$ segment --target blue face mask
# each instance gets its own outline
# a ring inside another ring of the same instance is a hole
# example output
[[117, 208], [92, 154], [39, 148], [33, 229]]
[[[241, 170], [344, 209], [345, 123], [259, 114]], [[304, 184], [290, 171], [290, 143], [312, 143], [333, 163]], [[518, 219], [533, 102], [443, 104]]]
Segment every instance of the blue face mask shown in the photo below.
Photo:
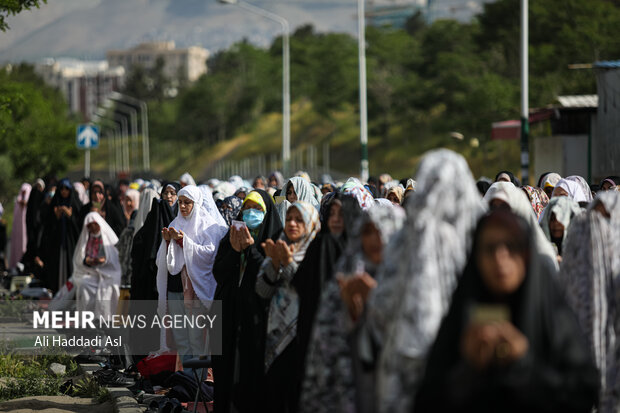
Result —
[[243, 220], [251, 231], [259, 227], [262, 223], [266, 214], [262, 211], [254, 209], [248, 209], [243, 212]]

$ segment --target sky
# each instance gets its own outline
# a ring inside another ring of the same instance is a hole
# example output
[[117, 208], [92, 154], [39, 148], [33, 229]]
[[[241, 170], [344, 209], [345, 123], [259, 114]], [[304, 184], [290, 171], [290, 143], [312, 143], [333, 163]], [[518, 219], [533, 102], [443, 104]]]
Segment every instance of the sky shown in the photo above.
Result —
[[[251, 14], [232, 5], [221, 4], [214, 0], [50, 0], [39, 8], [6, 19], [11, 27], [7, 32], [0, 32], [0, 63], [25, 61], [36, 62], [48, 57], [70, 57], [90, 60], [104, 59], [106, 50], [128, 48], [145, 41], [175, 41], [177, 47], [202, 46], [213, 52], [227, 47], [244, 38], [257, 45], [267, 46], [275, 36], [280, 34], [281, 28], [279, 24]], [[292, 29], [305, 24], [312, 24], [318, 32], [345, 32], [357, 36], [357, 2], [353, 0], [252, 0], [253, 4], [282, 16], [288, 20]], [[481, 2], [490, 0], [434, 0], [433, 16], [452, 16], [465, 21], [481, 9]], [[366, 0], [366, 6], [411, 3], [425, 5], [427, 0]]]

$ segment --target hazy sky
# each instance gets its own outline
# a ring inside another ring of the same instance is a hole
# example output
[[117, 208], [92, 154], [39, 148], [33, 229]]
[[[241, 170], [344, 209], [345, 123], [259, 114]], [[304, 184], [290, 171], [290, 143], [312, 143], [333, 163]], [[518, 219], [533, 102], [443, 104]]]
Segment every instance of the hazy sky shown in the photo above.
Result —
[[[104, 59], [106, 50], [116, 48], [127, 48], [144, 41], [163, 40], [174, 40], [178, 46], [200, 45], [212, 51], [223, 48], [245, 37], [255, 44], [266, 45], [281, 31], [280, 26], [276, 23], [248, 13], [234, 6], [220, 4], [215, 0], [50, 0], [39, 9], [24, 12], [7, 20], [12, 29], [0, 34], [0, 62], [25, 60], [36, 61], [46, 57], [73, 57], [89, 59]], [[289, 20], [292, 30], [301, 25], [311, 23], [319, 31], [346, 32], [357, 35], [357, 2], [353, 0], [254, 0], [250, 2], [276, 13]], [[465, 18], [478, 11], [483, 0], [435, 0], [435, 13]], [[404, 3], [426, 5], [426, 0], [367, 0], [367, 6]]]

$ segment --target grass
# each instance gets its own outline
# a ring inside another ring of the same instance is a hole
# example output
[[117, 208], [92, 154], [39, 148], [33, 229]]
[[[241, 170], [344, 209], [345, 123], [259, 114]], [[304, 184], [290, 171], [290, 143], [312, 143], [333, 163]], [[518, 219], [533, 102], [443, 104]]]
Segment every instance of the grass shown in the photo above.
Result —
[[[0, 401], [10, 400], [24, 397], [37, 396], [53, 396], [63, 394], [63, 386], [68, 377], [79, 375], [79, 366], [71, 356], [62, 354], [51, 355], [24, 356], [9, 354], [0, 355]], [[97, 403], [102, 403], [111, 399], [111, 395], [107, 388], [100, 386], [96, 379], [92, 377], [85, 377], [76, 381], [65, 393], [69, 396], [87, 398], [91, 398]], [[67, 368], [66, 374], [58, 378], [47, 374], [48, 369], [52, 363], [64, 364]]]
[[[387, 136], [369, 136], [370, 174], [375, 175], [386, 172], [396, 178], [413, 177], [418, 163], [424, 153], [431, 149], [442, 147], [449, 148], [460, 153], [466, 158], [475, 177], [484, 176], [494, 177], [496, 172], [502, 169], [519, 170], [519, 141], [489, 141], [480, 136], [480, 147], [471, 147], [468, 141], [459, 142], [449, 137], [448, 132], [431, 130], [427, 125], [416, 130], [406, 131], [399, 125], [395, 125], [387, 132]], [[244, 130], [231, 139], [212, 146], [201, 144], [175, 141], [151, 141], [151, 161], [153, 172], [162, 177], [177, 178], [187, 170], [198, 180], [214, 177], [216, 162], [225, 161], [237, 162], [263, 155], [268, 161], [273, 154], [280, 161], [281, 141], [281, 115], [277, 113], [264, 114], [255, 124], [245, 126]], [[329, 141], [330, 148], [331, 168], [341, 175], [358, 175], [360, 147], [359, 136], [359, 119], [354, 106], [346, 106], [327, 117], [319, 115], [308, 101], [298, 101], [292, 105], [291, 134], [291, 157], [313, 145], [317, 148], [318, 164], [322, 165], [322, 145]], [[107, 145], [103, 144], [91, 154], [93, 169], [107, 171], [108, 153]], [[74, 171], [83, 167], [83, 157], [74, 167]]]

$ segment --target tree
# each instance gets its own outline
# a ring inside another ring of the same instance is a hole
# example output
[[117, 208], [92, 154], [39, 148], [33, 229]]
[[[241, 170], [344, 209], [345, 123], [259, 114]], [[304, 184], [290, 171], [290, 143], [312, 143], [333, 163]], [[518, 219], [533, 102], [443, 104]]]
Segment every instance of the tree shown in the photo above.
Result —
[[77, 151], [74, 146], [75, 132], [75, 123], [68, 118], [66, 104], [59, 92], [42, 84], [41, 80], [35, 77], [32, 66], [20, 65], [8, 72], [4, 70], [0, 71], [0, 126], [0, 164], [4, 165], [0, 170], [0, 194], [11, 194], [21, 181], [32, 182], [35, 178], [50, 174], [62, 173], [77, 156]]
[[30, 10], [33, 8], [39, 8], [41, 4], [45, 3], [46, 4], [48, 0], [5, 0], [0, 3], [0, 30], [4, 32], [10, 28], [6, 22], [6, 18], [11, 15], [15, 15], [25, 10]]

